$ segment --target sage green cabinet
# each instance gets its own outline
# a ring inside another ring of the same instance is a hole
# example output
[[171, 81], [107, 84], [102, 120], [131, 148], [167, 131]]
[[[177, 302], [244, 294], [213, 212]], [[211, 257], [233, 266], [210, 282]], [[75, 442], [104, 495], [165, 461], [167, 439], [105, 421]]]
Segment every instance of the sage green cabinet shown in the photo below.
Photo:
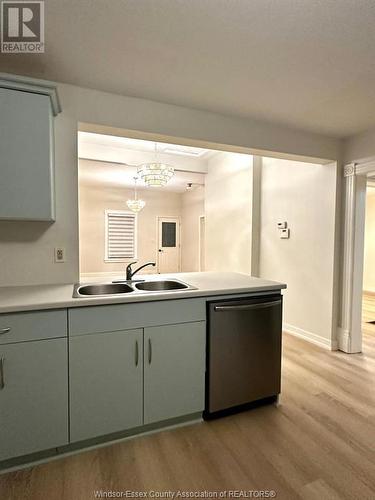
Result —
[[0, 345], [0, 461], [68, 444], [68, 374], [67, 341], [66, 337], [61, 339], [44, 340]]
[[204, 321], [152, 327], [144, 328], [144, 423], [147, 424], [203, 411], [204, 407], [205, 385], [205, 344], [206, 330]]
[[51, 101], [51, 96], [56, 90], [47, 86], [24, 84], [3, 79], [0, 74], [0, 219], [15, 220], [30, 220], [53, 221], [55, 217], [54, 184], [54, 135], [53, 131], [54, 111]]
[[70, 386], [70, 432], [71, 442], [81, 441], [152, 423], [204, 411], [205, 361], [205, 321], [193, 322], [129, 330], [77, 335], [71, 337], [69, 342]]
[[143, 329], [120, 331], [77, 336], [72, 337], [69, 344], [70, 354], [70, 433], [72, 442], [79, 441], [124, 430], [142, 425], [143, 421]]

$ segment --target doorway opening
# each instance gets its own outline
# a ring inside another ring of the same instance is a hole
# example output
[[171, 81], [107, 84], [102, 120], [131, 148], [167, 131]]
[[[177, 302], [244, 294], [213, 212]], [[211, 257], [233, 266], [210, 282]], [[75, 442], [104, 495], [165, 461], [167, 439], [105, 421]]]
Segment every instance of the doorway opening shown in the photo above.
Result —
[[[98, 279], [121, 279], [125, 273], [126, 266], [132, 262], [142, 265], [148, 262], [155, 262], [156, 267], [146, 266], [140, 274], [192, 272], [199, 271], [200, 265], [199, 217], [205, 215], [205, 182], [210, 158], [216, 152], [206, 149], [174, 144], [80, 131], [78, 135], [80, 262], [80, 281], [90, 281]], [[149, 186], [146, 177], [142, 176], [142, 168], [157, 161], [161, 164], [172, 168], [173, 174], [164, 185]], [[137, 199], [140, 203], [128, 203]]]
[[[252, 199], [252, 183], [253, 155], [117, 136], [106, 134], [79, 131], [78, 135], [79, 169], [80, 275], [82, 281], [113, 276], [120, 280], [127, 265], [133, 261], [141, 265], [154, 261], [157, 267], [147, 266], [140, 272], [145, 274], [190, 272], [226, 270], [251, 274], [251, 257], [247, 249], [251, 247], [253, 222]], [[145, 165], [159, 163], [172, 168], [173, 174], [164, 185], [150, 187], [142, 173]], [[133, 212], [127, 201], [136, 199], [144, 204], [139, 211]], [[206, 220], [210, 221], [208, 234]], [[237, 252], [227, 252], [230, 247]]]
[[366, 194], [365, 229], [364, 234], [364, 256], [363, 279], [362, 321], [362, 332], [363, 352], [370, 348], [370, 343], [374, 347], [375, 335], [375, 246], [375, 179], [370, 177], [367, 179]]

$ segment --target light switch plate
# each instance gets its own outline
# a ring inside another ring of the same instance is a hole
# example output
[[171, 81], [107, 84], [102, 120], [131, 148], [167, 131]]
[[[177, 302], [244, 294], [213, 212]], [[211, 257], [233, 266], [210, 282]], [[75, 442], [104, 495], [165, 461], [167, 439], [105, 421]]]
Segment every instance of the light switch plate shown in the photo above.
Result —
[[278, 229], [286, 229], [287, 227], [287, 223], [286, 221], [284, 222], [278, 222], [277, 225]]
[[66, 261], [66, 253], [65, 248], [60, 247], [56, 247], [54, 250], [54, 257], [55, 263], [65, 263]]

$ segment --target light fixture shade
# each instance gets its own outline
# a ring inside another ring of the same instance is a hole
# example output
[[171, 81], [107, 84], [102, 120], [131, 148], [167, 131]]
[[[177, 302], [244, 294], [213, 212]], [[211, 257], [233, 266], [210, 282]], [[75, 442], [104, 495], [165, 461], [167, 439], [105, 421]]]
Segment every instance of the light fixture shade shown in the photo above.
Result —
[[171, 166], [163, 163], [157, 162], [153, 162], [151, 163], [143, 164], [139, 166], [138, 170], [138, 174], [143, 180], [147, 186], [165, 186], [168, 182], [174, 175], [174, 168]]
[[131, 211], [136, 212], [136, 213], [140, 211], [145, 207], [146, 203], [145, 201], [138, 199], [134, 199], [130, 200], [129, 198], [126, 203], [128, 207]]
[[146, 202], [140, 199], [138, 199], [137, 192], [137, 177], [134, 177], [134, 199], [128, 199], [126, 203], [129, 209], [135, 213], [139, 212], [145, 207], [146, 203]]

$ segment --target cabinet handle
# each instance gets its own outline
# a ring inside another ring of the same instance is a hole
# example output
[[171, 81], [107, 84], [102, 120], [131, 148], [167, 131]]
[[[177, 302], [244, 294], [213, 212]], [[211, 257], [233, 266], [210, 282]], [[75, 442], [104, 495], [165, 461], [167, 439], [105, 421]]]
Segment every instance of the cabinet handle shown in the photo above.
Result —
[[11, 328], [9, 327], [5, 328], [4, 328], [0, 330], [0, 334], [5, 334], [10, 332], [11, 330]]
[[0, 358], [0, 390], [3, 390], [5, 386], [4, 371], [4, 364], [5, 358], [1, 357], [3, 358]]
[[148, 340], [148, 361], [150, 365], [152, 361], [152, 343], [150, 337]]
[[139, 361], [139, 348], [138, 341], [136, 341], [135, 346], [135, 365], [137, 368]]

